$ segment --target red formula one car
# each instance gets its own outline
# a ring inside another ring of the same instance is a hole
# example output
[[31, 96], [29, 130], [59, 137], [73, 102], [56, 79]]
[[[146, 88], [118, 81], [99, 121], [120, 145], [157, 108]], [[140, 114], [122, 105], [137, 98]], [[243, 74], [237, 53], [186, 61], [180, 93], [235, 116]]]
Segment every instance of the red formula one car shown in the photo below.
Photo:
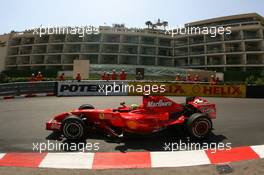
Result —
[[49, 130], [58, 131], [65, 139], [73, 140], [84, 139], [91, 130], [97, 130], [102, 131], [108, 135], [115, 137], [121, 137], [125, 133], [144, 134], [148, 134], [165, 129], [170, 126], [175, 125], [184, 125], [190, 136], [200, 139], [204, 138], [212, 131], [212, 123], [211, 119], [216, 119], [216, 109], [215, 105], [200, 97], [186, 97], [186, 103], [182, 104], [178, 104], [167, 98], [162, 96], [143, 96], [143, 104], [137, 105], [126, 106], [124, 102], [117, 109], [95, 109], [91, 104], [86, 104], [79, 107], [79, 109], [57, 115], [53, 119], [46, 123], [46, 129]]

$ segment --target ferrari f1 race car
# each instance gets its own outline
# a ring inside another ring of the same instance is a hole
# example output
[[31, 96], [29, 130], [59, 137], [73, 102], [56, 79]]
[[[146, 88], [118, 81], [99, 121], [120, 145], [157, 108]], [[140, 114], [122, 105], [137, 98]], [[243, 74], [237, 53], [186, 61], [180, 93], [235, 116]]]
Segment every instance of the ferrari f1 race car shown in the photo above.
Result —
[[46, 129], [58, 132], [64, 138], [71, 140], [85, 139], [89, 133], [94, 133], [93, 130], [102, 132], [112, 137], [122, 137], [124, 133], [131, 134], [149, 134], [166, 129], [170, 126], [176, 125], [180, 125], [184, 126], [191, 137], [198, 139], [202, 139], [208, 136], [212, 129], [212, 119], [216, 119], [216, 105], [210, 103], [206, 100], [200, 97], [187, 97], [185, 104], [179, 104], [163, 96], [143, 96], [143, 104], [139, 105], [134, 104], [129, 106], [125, 105], [125, 102], [120, 103], [121, 106], [115, 109], [95, 109], [92, 105], [88, 104], [81, 105], [79, 109], [57, 115], [51, 120], [46, 123]]

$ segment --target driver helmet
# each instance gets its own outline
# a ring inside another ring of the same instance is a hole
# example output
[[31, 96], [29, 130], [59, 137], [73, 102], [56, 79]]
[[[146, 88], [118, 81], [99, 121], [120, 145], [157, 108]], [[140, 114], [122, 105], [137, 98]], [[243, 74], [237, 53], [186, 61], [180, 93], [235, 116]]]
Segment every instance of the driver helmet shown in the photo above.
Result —
[[131, 104], [131, 109], [134, 110], [138, 108], [138, 104]]

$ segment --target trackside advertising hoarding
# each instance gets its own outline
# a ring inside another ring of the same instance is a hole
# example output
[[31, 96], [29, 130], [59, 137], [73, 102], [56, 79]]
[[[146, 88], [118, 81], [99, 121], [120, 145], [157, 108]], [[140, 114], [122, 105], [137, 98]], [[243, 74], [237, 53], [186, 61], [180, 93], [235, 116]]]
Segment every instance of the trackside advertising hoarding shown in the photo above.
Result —
[[129, 96], [140, 95], [154, 95], [177, 96], [200, 96], [223, 97], [246, 97], [246, 85], [222, 85], [198, 84], [189, 84], [173, 82], [145, 82], [111, 81], [83, 81], [79, 82], [69, 81], [58, 82], [57, 91], [57, 96], [120, 96], [131, 95]]
[[[143, 85], [141, 86], [152, 85], [153, 87], [153, 84], [158, 85], [156, 86], [161, 87], [162, 84], [165, 88], [165, 92], [161, 93], [159, 90], [154, 92], [151, 92], [152, 95], [156, 95], [177, 96], [201, 96], [222, 97], [246, 97], [246, 86], [244, 85], [220, 85], [200, 84], [193, 84], [175, 83], [171, 82], [165, 83], [153, 83], [133, 82], [129, 82], [128, 85], [138, 86], [136, 85], [141, 84]], [[132, 92], [128, 92], [129, 95], [141, 95], [144, 93]]]
[[79, 82], [75, 81], [60, 81], [62, 82], [58, 82], [57, 91], [57, 96], [109, 96], [117, 95], [116, 96], [128, 95], [124, 88], [127, 83], [126, 82], [122, 82], [102, 81], [83, 81]]

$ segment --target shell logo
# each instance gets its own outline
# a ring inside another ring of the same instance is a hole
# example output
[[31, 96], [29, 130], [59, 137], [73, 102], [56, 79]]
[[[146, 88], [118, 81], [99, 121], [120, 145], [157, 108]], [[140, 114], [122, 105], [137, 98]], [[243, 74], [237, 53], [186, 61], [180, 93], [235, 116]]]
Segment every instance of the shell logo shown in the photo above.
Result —
[[129, 121], [125, 124], [127, 124], [128, 128], [133, 129], [137, 129], [138, 124], [136, 123], [138, 122], [133, 121]]
[[100, 113], [99, 115], [99, 119], [103, 120], [104, 118], [105, 120], [104, 113]]

